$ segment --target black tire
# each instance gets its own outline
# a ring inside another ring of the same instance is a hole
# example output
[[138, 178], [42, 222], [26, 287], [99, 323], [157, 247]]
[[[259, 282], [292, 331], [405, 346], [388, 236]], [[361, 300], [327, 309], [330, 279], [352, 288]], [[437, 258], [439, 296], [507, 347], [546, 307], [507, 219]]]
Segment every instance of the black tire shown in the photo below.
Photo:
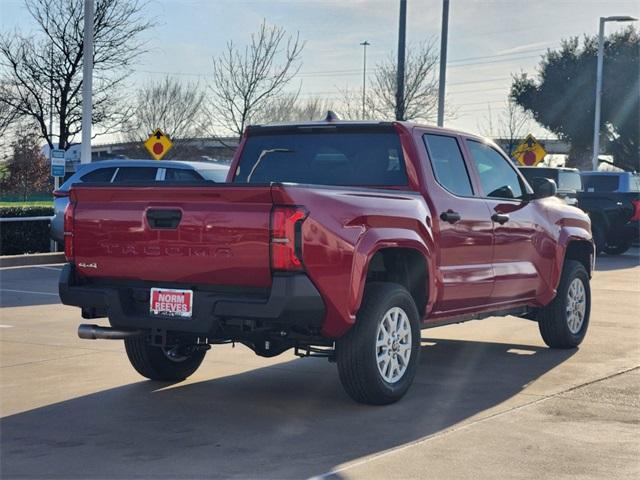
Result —
[[[584, 265], [574, 260], [566, 260], [564, 264], [561, 279], [557, 291], [557, 295], [551, 303], [540, 309], [537, 318], [541, 335], [545, 343], [551, 348], [568, 349], [577, 347], [583, 340], [586, 334], [589, 323], [591, 300], [589, 277]], [[575, 279], [580, 279], [584, 288], [585, 302], [585, 309], [581, 326], [573, 333], [569, 327], [569, 317], [567, 310], [569, 299], [569, 288]]]
[[610, 255], [620, 255], [626, 252], [631, 246], [631, 240], [623, 239], [624, 240], [619, 240], [615, 243], [611, 243], [607, 242], [604, 248], [604, 252]]
[[[419, 363], [420, 345], [420, 333], [419, 316], [414, 300], [405, 288], [398, 284], [380, 282], [367, 285], [361, 307], [357, 315], [356, 324], [340, 339], [336, 343], [336, 357], [341, 383], [351, 398], [360, 403], [379, 405], [389, 404], [397, 401], [404, 396], [412, 383]], [[377, 363], [377, 340], [378, 326], [388, 311], [394, 307], [398, 307], [403, 310], [408, 318], [411, 334], [411, 346], [410, 355], [403, 375], [393, 383], [386, 381], [380, 372]]]
[[146, 342], [144, 336], [127, 338], [124, 341], [127, 355], [131, 364], [138, 373], [143, 376], [152, 380], [163, 381], [177, 381], [185, 379], [195, 372], [202, 362], [204, 358], [206, 351], [202, 350], [196, 350], [176, 360], [171, 359], [160, 347], [150, 345]]
[[596, 222], [592, 223], [592, 234], [594, 245], [595, 243], [596, 254], [599, 254], [603, 252], [606, 244], [605, 231], [603, 227], [600, 222]]

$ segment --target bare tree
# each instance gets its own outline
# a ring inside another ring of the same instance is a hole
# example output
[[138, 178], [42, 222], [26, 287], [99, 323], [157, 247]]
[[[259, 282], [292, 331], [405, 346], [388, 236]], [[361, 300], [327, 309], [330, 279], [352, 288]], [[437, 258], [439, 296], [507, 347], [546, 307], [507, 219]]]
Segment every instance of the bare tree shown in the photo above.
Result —
[[262, 115], [268, 103], [282, 94], [283, 90], [298, 72], [300, 67], [300, 59], [304, 44], [299, 38], [299, 34], [288, 37], [285, 30], [276, 26], [268, 26], [264, 20], [258, 31], [251, 35], [250, 45], [240, 49], [232, 42], [228, 42], [225, 53], [214, 59], [210, 109], [215, 130], [221, 129], [234, 135], [241, 136], [246, 125]]
[[199, 136], [202, 128], [202, 109], [205, 96], [204, 90], [196, 83], [183, 83], [168, 76], [158, 81], [149, 81], [137, 90], [133, 117], [128, 123], [125, 135], [125, 139], [129, 141], [143, 141], [156, 128], [162, 129], [174, 142]]
[[[344, 88], [346, 89], [338, 89], [341, 97], [338, 105], [336, 108], [336, 112], [342, 120], [362, 120], [362, 90], [360, 89]], [[365, 108], [365, 119], [375, 118], [377, 116], [374, 112], [375, 108], [371, 93], [366, 97]], [[395, 114], [391, 117], [381, 117], [384, 118], [395, 118]]]
[[[16, 119], [17, 115], [17, 111], [11, 106], [4, 102], [0, 101], [0, 144], [1, 144], [5, 133], [9, 127], [9, 126], [13, 124]], [[0, 85], [0, 91], [2, 88]]]
[[532, 115], [528, 113], [521, 107], [510, 97], [505, 102], [504, 109], [494, 118], [489, 105], [489, 112], [482, 125], [477, 126], [482, 134], [495, 140], [499, 140], [506, 153], [511, 157], [516, 148], [531, 128], [533, 120]]
[[[83, 0], [25, 0], [26, 9], [36, 23], [36, 34], [29, 36], [16, 32], [0, 36], [0, 103], [16, 111], [19, 116], [31, 118], [37, 126], [41, 136], [53, 147], [48, 126], [49, 115], [52, 114], [58, 127], [59, 147], [67, 148], [72, 140], [81, 130], [81, 102], [83, 51]], [[100, 127], [98, 131], [102, 133], [112, 133], [121, 127], [123, 119], [130, 113], [130, 109], [125, 106], [121, 86], [130, 73], [130, 66], [137, 56], [143, 52], [140, 34], [152, 26], [151, 22], [144, 18], [142, 0], [96, 0], [94, 22], [94, 51], [93, 124]]]
[[[428, 121], [433, 119], [437, 112], [438, 86], [436, 73], [438, 62], [438, 55], [432, 39], [409, 47], [405, 63], [405, 87], [404, 108], [406, 120], [419, 120]], [[394, 119], [396, 108], [397, 72], [397, 60], [395, 54], [390, 54], [386, 59], [376, 65], [374, 77], [368, 95], [369, 109], [375, 117], [383, 119]]]
[[261, 123], [277, 123], [284, 122], [313, 121], [320, 120], [326, 116], [327, 111], [332, 108], [330, 102], [319, 97], [312, 97], [302, 100], [298, 94], [281, 94], [264, 105], [259, 112], [252, 120]]

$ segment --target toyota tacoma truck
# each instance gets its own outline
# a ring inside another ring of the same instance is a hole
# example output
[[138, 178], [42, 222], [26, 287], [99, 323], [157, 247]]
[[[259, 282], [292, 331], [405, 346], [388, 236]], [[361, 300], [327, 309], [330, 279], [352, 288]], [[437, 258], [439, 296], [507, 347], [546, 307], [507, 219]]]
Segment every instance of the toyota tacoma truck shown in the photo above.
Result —
[[590, 282], [594, 251], [588, 215], [555, 197], [555, 183], [539, 178], [530, 186], [497, 145], [474, 135], [404, 122], [341, 122], [330, 115], [321, 122], [249, 127], [244, 134], [225, 183], [146, 182], [123, 185], [84, 183], [72, 186], [64, 220], [65, 253], [68, 261], [61, 274], [59, 291], [62, 303], [80, 307], [84, 319], [107, 318], [109, 325], [82, 324], [77, 332], [82, 339], [123, 339], [131, 365], [143, 376], [157, 381], [179, 381], [194, 373], [213, 344], [242, 343], [260, 356], [271, 357], [291, 349], [299, 356], [322, 356], [336, 362], [340, 380], [352, 399], [367, 404], [387, 404], [399, 400], [408, 390], [420, 365], [421, 329], [494, 316], [512, 315], [537, 322], [544, 342], [552, 348], [574, 348], [585, 338], [590, 316]]

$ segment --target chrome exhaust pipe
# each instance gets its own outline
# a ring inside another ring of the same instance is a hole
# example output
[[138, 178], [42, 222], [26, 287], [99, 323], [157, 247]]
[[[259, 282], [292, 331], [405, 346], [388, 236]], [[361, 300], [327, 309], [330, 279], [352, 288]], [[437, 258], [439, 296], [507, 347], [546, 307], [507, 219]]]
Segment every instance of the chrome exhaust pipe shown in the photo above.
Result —
[[98, 339], [119, 340], [134, 336], [138, 336], [144, 333], [140, 330], [128, 330], [116, 329], [109, 327], [103, 327], [91, 324], [81, 324], [78, 328], [78, 336], [82, 339], [89, 339], [93, 340]]

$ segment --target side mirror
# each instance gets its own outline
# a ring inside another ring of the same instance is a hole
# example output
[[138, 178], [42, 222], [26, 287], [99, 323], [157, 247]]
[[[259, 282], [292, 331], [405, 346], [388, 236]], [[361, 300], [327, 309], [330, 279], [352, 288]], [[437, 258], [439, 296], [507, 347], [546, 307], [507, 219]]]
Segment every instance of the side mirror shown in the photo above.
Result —
[[549, 179], [547, 178], [537, 177], [532, 179], [533, 197], [534, 199], [538, 199], [550, 197], [556, 195], [557, 191], [557, 186], [554, 180]]

